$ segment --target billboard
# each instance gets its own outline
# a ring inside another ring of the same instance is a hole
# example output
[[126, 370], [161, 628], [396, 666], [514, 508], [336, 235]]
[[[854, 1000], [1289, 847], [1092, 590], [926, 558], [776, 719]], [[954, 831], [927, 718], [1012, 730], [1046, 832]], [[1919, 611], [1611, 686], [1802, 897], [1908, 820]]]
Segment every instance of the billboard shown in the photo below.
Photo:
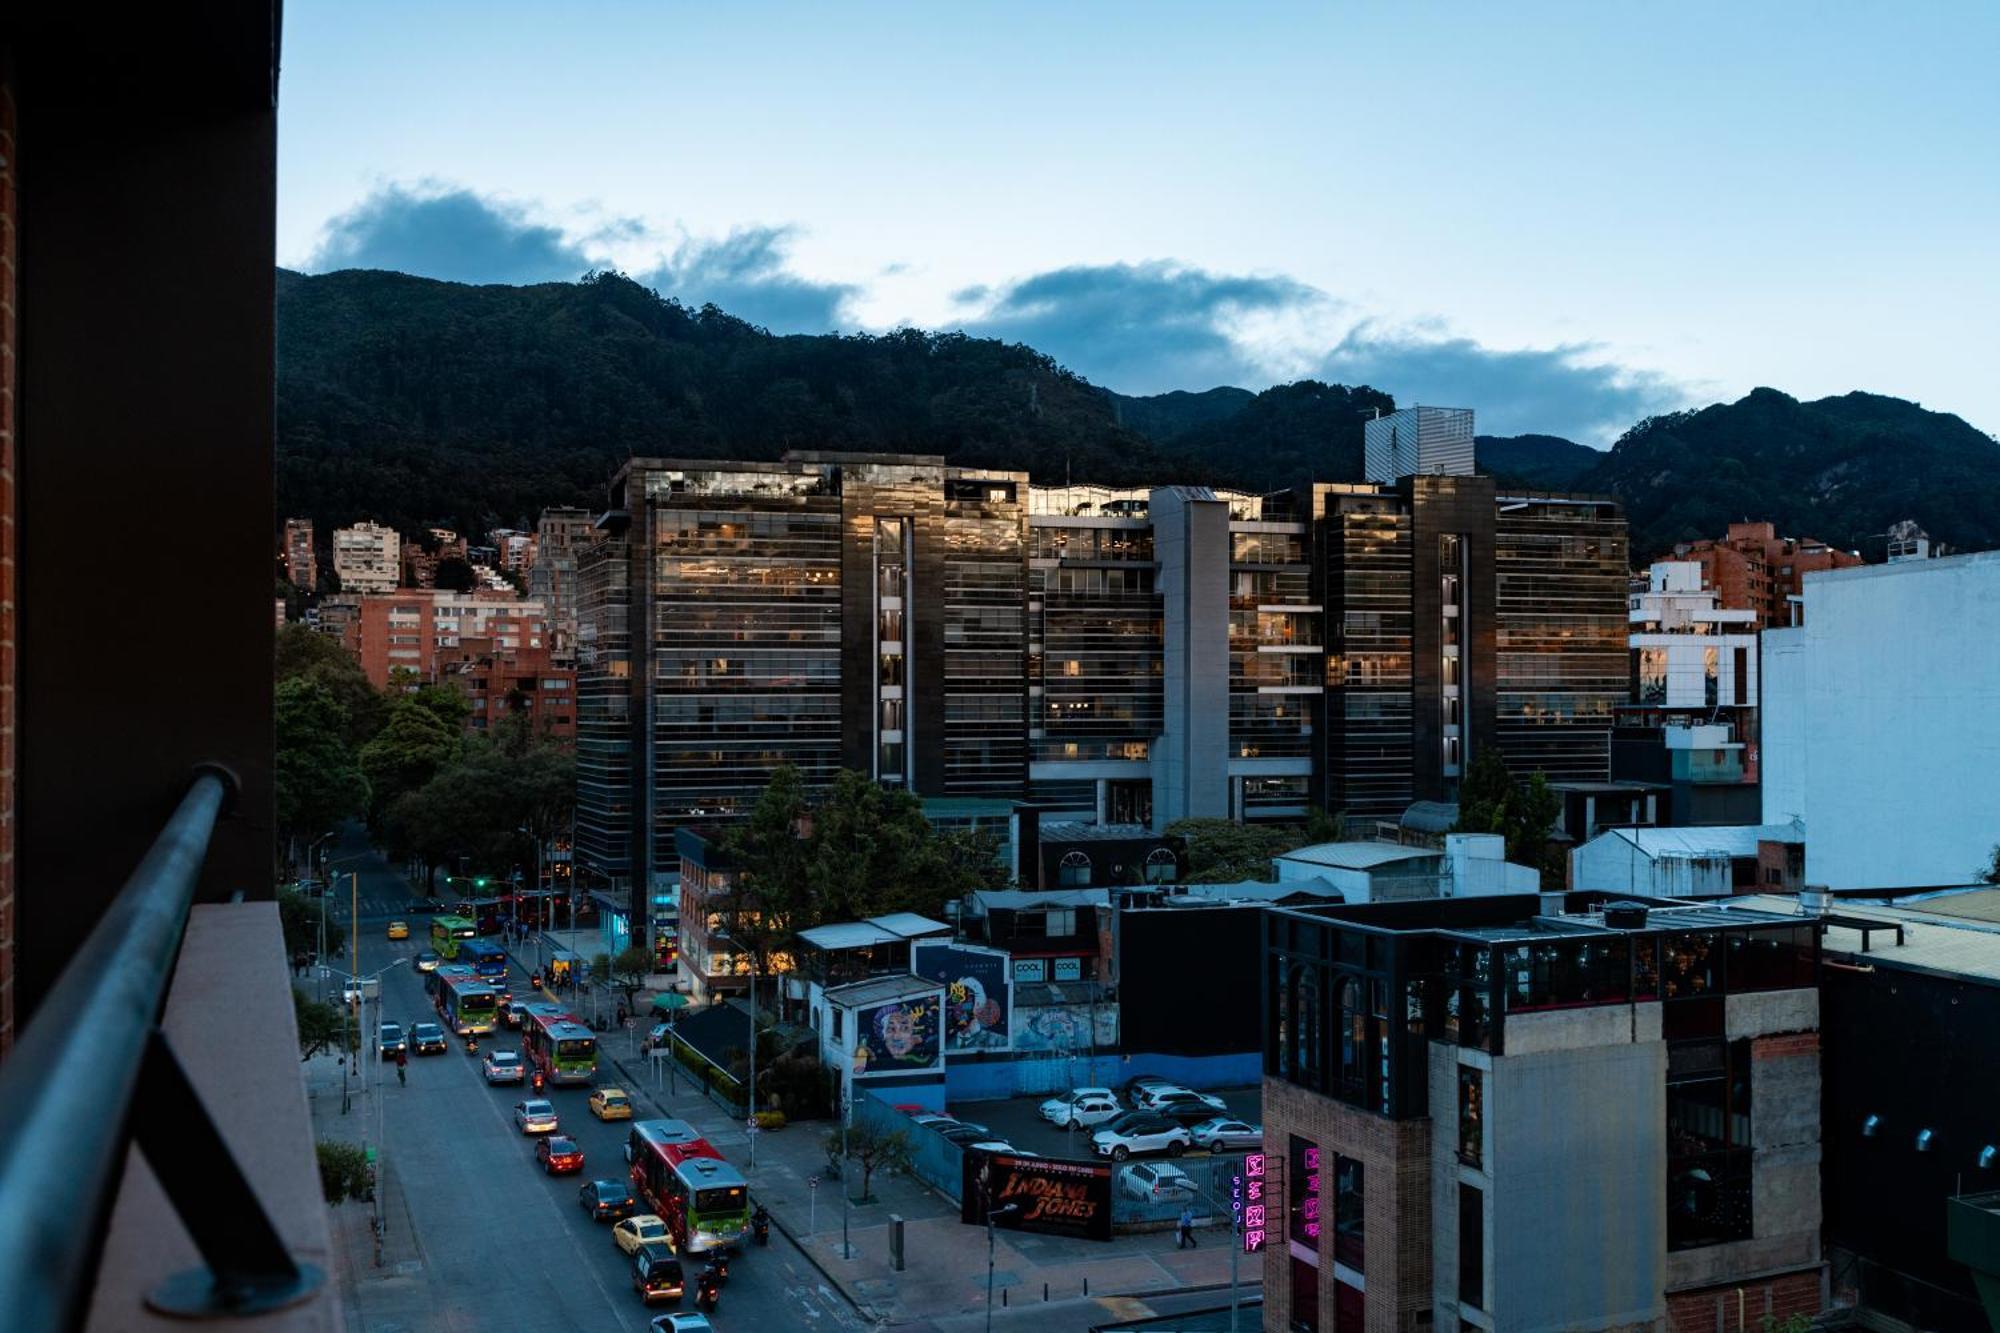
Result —
[[852, 1061], [852, 1074], [856, 1077], [937, 1069], [941, 1063], [940, 1025], [941, 1018], [938, 994], [928, 993], [860, 1010], [856, 1016], [856, 1046]]
[[1010, 956], [1001, 950], [950, 943], [916, 943], [912, 949], [912, 972], [918, 976], [945, 986], [943, 1046], [947, 1054], [965, 1051], [1007, 1049], [1012, 1043], [1012, 985], [1009, 974]]
[[1012, 1205], [1015, 1212], [993, 1220], [998, 1227], [1106, 1241], [1111, 1240], [1113, 1167], [1108, 1163], [1019, 1156], [968, 1149], [964, 1154], [964, 1177], [961, 1195], [961, 1221], [984, 1226], [990, 1212]]

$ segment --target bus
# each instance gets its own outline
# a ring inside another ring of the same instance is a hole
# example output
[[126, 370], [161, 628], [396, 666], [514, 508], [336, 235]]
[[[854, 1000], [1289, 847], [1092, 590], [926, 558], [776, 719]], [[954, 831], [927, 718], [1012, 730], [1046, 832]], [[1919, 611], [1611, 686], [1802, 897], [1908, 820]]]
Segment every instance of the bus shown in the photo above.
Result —
[[449, 960], [458, 958], [461, 941], [476, 938], [477, 932], [474, 923], [464, 917], [453, 915], [441, 915], [432, 917], [431, 926], [432, 948], [443, 958]]
[[452, 909], [454, 914], [465, 918], [473, 924], [476, 934], [481, 937], [500, 933], [503, 928], [505, 914], [503, 897], [486, 897], [474, 899], [462, 899], [455, 902]]
[[594, 1034], [561, 1005], [543, 1002], [526, 1005], [522, 1026], [523, 1044], [529, 1059], [550, 1084], [565, 1085], [588, 1084], [594, 1080], [597, 1061], [597, 1044]]
[[692, 1255], [740, 1246], [749, 1231], [751, 1210], [746, 1179], [685, 1121], [661, 1119], [634, 1122], [629, 1133], [627, 1149], [634, 1191], [666, 1224], [675, 1251]]
[[440, 966], [433, 975], [436, 982], [436, 1006], [447, 1028], [460, 1036], [493, 1033], [498, 1022], [497, 993], [478, 979], [469, 966], [462, 964]]
[[508, 990], [508, 955], [502, 947], [482, 940], [473, 939], [458, 942], [457, 961], [471, 967], [479, 980], [500, 990]]

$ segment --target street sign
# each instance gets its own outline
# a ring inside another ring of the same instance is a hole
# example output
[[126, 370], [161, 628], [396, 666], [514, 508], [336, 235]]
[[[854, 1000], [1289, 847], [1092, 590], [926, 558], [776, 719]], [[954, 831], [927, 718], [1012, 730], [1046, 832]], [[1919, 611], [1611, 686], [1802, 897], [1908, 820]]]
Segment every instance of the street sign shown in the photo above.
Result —
[[759, 1126], [754, 1116], [747, 1119], [746, 1124], [747, 1133], [754, 1135], [759, 1132]]
[[809, 1177], [808, 1182], [809, 1190], [816, 1190], [819, 1180], [817, 1174]]

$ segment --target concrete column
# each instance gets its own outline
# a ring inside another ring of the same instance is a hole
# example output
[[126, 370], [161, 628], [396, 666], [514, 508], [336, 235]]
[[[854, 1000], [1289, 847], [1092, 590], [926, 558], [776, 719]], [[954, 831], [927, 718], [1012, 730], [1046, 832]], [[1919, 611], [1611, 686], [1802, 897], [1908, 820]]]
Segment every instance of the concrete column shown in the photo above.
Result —
[[1229, 726], [1229, 536], [1227, 504], [1204, 487], [1164, 487], [1151, 491], [1150, 506], [1164, 615], [1164, 726], [1153, 764], [1155, 828], [1184, 817], [1228, 818], [1231, 813], [1227, 769]]

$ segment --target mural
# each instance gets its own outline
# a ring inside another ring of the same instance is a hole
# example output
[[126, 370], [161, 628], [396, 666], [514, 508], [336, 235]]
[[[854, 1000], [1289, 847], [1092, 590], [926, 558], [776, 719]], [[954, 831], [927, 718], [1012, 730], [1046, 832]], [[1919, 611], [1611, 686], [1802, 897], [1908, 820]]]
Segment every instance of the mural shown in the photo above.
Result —
[[862, 1010], [857, 1014], [857, 1043], [852, 1062], [853, 1077], [938, 1068], [941, 1055], [939, 997], [935, 994], [926, 994]]
[[918, 976], [945, 986], [943, 1042], [946, 1054], [962, 1051], [1007, 1049], [1011, 1043], [1012, 1009], [1012, 987], [1008, 972], [1010, 957], [1004, 952], [981, 947], [946, 943], [916, 944], [912, 951], [912, 971]]
[[1099, 1003], [1095, 1005], [1059, 1005], [1019, 1008], [1013, 1015], [1013, 1045], [1015, 1049], [1087, 1053], [1094, 1049], [1100, 1052], [1116, 1050], [1119, 1040], [1118, 1006], [1114, 1003]]

